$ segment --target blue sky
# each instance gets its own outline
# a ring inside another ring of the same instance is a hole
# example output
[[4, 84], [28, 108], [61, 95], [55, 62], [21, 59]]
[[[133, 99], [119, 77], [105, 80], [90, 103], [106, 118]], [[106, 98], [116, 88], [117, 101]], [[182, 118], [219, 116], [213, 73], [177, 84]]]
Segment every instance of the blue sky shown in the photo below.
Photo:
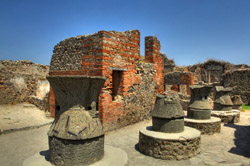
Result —
[[138, 29], [141, 33], [141, 54], [144, 55], [144, 37], [151, 35], [155, 36], [161, 41], [161, 51], [167, 54], [168, 58], [174, 59], [177, 65], [191, 65], [199, 62], [203, 62], [210, 58], [221, 60], [228, 61], [234, 64], [240, 64], [244, 63], [250, 65], [250, 0], [0, 0], [0, 60], [30, 60], [36, 63], [48, 65], [53, 53], [53, 47], [60, 41], [70, 37], [86, 34], [91, 34], [101, 30], [109, 30], [124, 31], [132, 29]]

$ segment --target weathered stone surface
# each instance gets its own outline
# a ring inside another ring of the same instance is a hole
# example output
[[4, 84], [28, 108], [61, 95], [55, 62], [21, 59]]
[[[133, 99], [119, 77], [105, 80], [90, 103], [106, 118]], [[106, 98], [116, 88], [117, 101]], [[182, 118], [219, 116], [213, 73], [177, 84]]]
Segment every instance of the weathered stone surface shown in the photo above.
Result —
[[176, 93], [171, 93], [173, 94], [163, 95], [157, 94], [156, 99], [155, 105], [153, 110], [151, 114], [152, 117], [163, 118], [171, 119], [172, 118], [179, 118], [184, 117], [184, 113], [182, 109], [182, 107], [180, 103], [178, 94]]
[[[31, 102], [33, 97], [38, 98], [40, 99], [38, 100], [46, 100], [46, 91], [41, 97], [41, 93], [37, 93], [39, 90], [39, 84], [42, 82], [46, 82], [46, 74], [47, 76], [49, 70], [49, 66], [41, 65], [42, 64], [37, 64], [27, 60], [19, 61], [15, 61], [1, 60], [0, 63], [0, 89], [1, 93], [0, 98], [0, 104], [13, 104], [25, 102]], [[40, 105], [39, 109], [47, 110], [47, 106]], [[48, 83], [44, 90], [49, 87]]]
[[232, 95], [240, 95], [243, 101], [243, 102], [247, 104], [250, 98], [250, 85], [249, 87], [250, 81], [250, 68], [246, 68], [248, 69], [239, 69], [228, 72], [223, 75], [223, 85], [226, 87], [232, 87]]
[[189, 126], [190, 127], [195, 128], [200, 131], [201, 131], [201, 134], [206, 134], [210, 135], [216, 133], [220, 133], [221, 127], [221, 120], [219, 118], [211, 117], [211, 119], [205, 120], [200, 120], [185, 118], [184, 121], [185, 126]]
[[189, 79], [193, 76], [191, 72], [169, 72], [171, 73], [166, 73], [164, 79], [165, 86], [166, 85], [179, 85], [184, 84], [182, 85], [188, 84], [192, 84], [191, 81], [192, 83], [192, 79]]
[[139, 150], [143, 153], [152, 157], [167, 160], [178, 160], [187, 159], [192, 157], [200, 153], [200, 133], [198, 130], [187, 127], [185, 127], [185, 132], [181, 133], [172, 134], [156, 132], [149, 129], [142, 128], [140, 131], [139, 136]]
[[172, 59], [167, 59], [169, 58], [165, 55], [167, 54], [161, 53], [162, 59], [163, 57], [164, 65], [164, 74], [165, 74], [174, 70], [175, 64], [174, 60]]
[[240, 120], [240, 112], [239, 110], [225, 111], [218, 111], [212, 110], [211, 112], [211, 116], [220, 118], [221, 120], [221, 122], [226, 123], [238, 123]]
[[50, 158], [50, 162], [56, 165], [88, 165], [101, 159], [104, 154], [104, 130], [98, 116], [96, 118], [97, 108], [96, 104], [98, 101], [98, 97], [105, 80], [103, 77], [95, 77], [74, 75], [68, 76], [61, 76], [49, 76], [47, 77], [52, 87], [55, 96], [56, 108], [55, 119], [48, 133], [49, 139]]
[[183, 117], [184, 119], [184, 113], [182, 109], [182, 107], [179, 100], [179, 96], [177, 93], [173, 92], [166, 92], [168, 93], [163, 95], [157, 94], [154, 108], [151, 114], [152, 116], [153, 130], [168, 133], [175, 133], [182, 132], [184, 129], [184, 122]]
[[153, 64], [149, 63], [141, 63], [137, 66], [136, 70], [141, 79], [141, 83], [140, 84], [136, 84], [128, 88], [128, 93], [120, 102], [120, 103], [124, 102], [124, 111], [123, 115], [119, 118], [117, 122], [111, 121], [113, 122], [106, 122], [105, 130], [106, 129], [110, 130], [121, 126], [125, 126], [131, 124], [133, 124], [144, 119], [149, 119], [151, 111], [153, 110], [155, 99], [154, 91], [155, 91], [156, 84], [154, 81], [154, 75], [156, 74], [153, 68]]
[[[129, 166], [128, 158], [127, 153], [123, 150], [119, 148], [107, 145], [105, 145], [104, 150], [105, 155], [104, 155], [102, 159], [94, 163], [89, 165], [90, 166]], [[49, 150], [42, 154], [44, 155], [39, 154], [42, 152], [38, 152], [23, 161], [23, 166], [53, 166], [53, 164], [46, 160], [45, 159], [49, 158]], [[83, 166], [82, 164], [79, 165]]]
[[208, 99], [209, 93], [213, 86], [205, 84], [203, 85], [196, 85], [190, 86], [191, 92], [191, 96], [190, 103], [188, 107], [188, 110], [187, 117], [193, 119], [210, 119], [211, 116], [210, 111], [211, 107]]
[[104, 131], [100, 121], [99, 118], [92, 118], [88, 111], [86, 111], [83, 109], [76, 109], [72, 108], [62, 113], [54, 122], [51, 126], [49, 131], [48, 134], [50, 137], [56, 136], [55, 137], [63, 139], [72, 140], [79, 140], [88, 139], [104, 135]]
[[232, 108], [233, 104], [229, 94], [232, 90], [232, 88], [230, 87], [225, 88], [222, 86], [216, 86], [215, 89], [216, 90], [214, 104], [214, 110], [223, 111], [228, 111], [232, 110]]
[[211, 109], [209, 104], [208, 99], [209, 93], [212, 88], [212, 86], [210, 85], [194, 85], [190, 86], [191, 91], [191, 95], [190, 104], [188, 107], [190, 108], [202, 110], [207, 110]]
[[77, 76], [49, 76], [47, 77], [51, 85], [55, 95], [57, 105], [56, 106], [57, 110], [56, 111], [56, 121], [62, 113], [70, 108], [76, 107], [77, 108], [84, 108], [85, 110], [89, 110], [92, 115], [92, 111], [96, 111], [96, 107], [91, 108], [91, 104], [96, 103], [97, 103], [98, 97], [102, 87], [105, 81], [105, 78], [101, 77], [78, 76]]
[[201, 110], [189, 108], [187, 114], [187, 116], [188, 118], [204, 120], [205, 119], [210, 119], [211, 115], [211, 110]]
[[194, 79], [195, 83], [200, 83], [198, 82], [203, 81], [206, 83], [216, 83], [214, 82], [220, 83], [222, 80], [222, 76], [225, 71], [230, 70], [231, 70], [238, 67], [227, 62], [212, 60], [208, 60], [208, 61], [194, 65], [189, 67], [189, 71], [193, 72], [194, 74]]
[[232, 96], [232, 101], [234, 105], [233, 104], [232, 109], [234, 109], [241, 110], [242, 108], [243, 101], [242, 100], [240, 95], [236, 95]]
[[68, 140], [62, 139], [55, 137], [49, 137], [50, 157], [50, 162], [58, 166], [67, 166], [84, 165], [88, 165], [93, 163], [103, 158], [104, 152], [104, 135], [102, 135], [102, 136], [90, 139], [80, 140]]
[[183, 118], [177, 119], [168, 119], [152, 117], [153, 129], [155, 131], [163, 132], [168, 133], [176, 133], [183, 132], [184, 130], [184, 120]]
[[192, 66], [175, 66], [172, 71], [167, 73], [165, 78], [170, 77], [167, 79], [165, 79], [165, 83], [169, 84], [170, 85], [166, 85], [166, 89], [171, 89], [186, 94], [186, 92], [183, 92], [181, 88], [182, 82], [181, 78], [179, 77], [173, 77], [175, 76], [182, 72], [191, 73], [193, 74], [193, 81], [196, 85], [197, 84], [201, 81], [205, 82], [206, 83], [211, 83], [219, 85], [223, 85], [225, 87], [233, 87], [232, 95], [241, 95], [242, 99], [244, 103], [248, 103], [248, 99], [250, 98], [249, 77], [250, 79], [250, 70], [249, 66], [244, 64], [236, 65], [231, 64], [228, 62], [213, 60], [209, 60], [203, 63], [199, 63]]

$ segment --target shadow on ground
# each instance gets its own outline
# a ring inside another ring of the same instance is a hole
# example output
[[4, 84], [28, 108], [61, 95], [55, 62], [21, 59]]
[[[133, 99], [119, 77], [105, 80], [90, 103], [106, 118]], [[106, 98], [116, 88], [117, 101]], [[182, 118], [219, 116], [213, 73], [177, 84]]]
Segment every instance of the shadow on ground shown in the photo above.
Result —
[[48, 161], [49, 161], [49, 150], [44, 150], [46, 151], [40, 151], [40, 155], [43, 156], [44, 156], [45, 160]]
[[250, 158], [250, 126], [243, 126], [235, 124], [224, 124], [225, 127], [229, 127], [234, 128], [236, 129], [234, 134], [235, 136], [234, 142], [235, 146], [236, 147], [232, 147], [229, 151], [231, 153], [239, 155]]

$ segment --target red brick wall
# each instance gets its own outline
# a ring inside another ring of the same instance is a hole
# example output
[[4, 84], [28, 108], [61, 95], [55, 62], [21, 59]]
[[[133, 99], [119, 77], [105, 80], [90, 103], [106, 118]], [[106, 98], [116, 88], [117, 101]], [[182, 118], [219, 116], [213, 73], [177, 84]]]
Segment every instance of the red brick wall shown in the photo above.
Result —
[[156, 81], [157, 85], [157, 87], [156, 92], [161, 93], [165, 92], [164, 91], [164, 62], [161, 55], [160, 54], [160, 50], [161, 48], [159, 40], [155, 37], [151, 36], [149, 36], [145, 38], [145, 61], [147, 62], [154, 63], [154, 68], [156, 71], [156, 75], [155, 73], [154, 80]]
[[107, 59], [104, 70], [106, 75], [107, 79], [101, 92], [99, 99], [99, 110], [100, 118], [105, 128], [113, 128], [110, 126], [117, 123], [119, 117], [123, 116], [124, 112], [124, 105], [123, 101], [118, 99], [114, 99], [112, 92], [113, 86], [112, 70], [118, 70], [122, 73], [122, 77], [120, 82], [119, 93], [120, 97], [125, 97], [128, 93], [128, 88], [134, 84], [140, 83], [140, 79], [135, 73], [136, 63], [138, 62], [140, 54], [140, 32], [136, 30], [134, 31], [130, 31], [126, 33], [117, 32], [109, 31], [111, 32], [103, 31], [100, 32], [103, 34], [103, 51], [102, 49], [103, 57], [101, 58]]

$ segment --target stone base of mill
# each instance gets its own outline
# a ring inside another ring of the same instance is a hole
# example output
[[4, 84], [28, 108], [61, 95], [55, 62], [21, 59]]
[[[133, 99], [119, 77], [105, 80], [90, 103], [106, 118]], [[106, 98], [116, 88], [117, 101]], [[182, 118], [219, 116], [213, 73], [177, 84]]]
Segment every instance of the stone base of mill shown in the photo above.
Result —
[[190, 127], [195, 128], [200, 131], [201, 131], [201, 134], [206, 134], [210, 135], [216, 133], [220, 133], [221, 127], [221, 120], [220, 118], [212, 117], [210, 119], [204, 120], [199, 120], [195, 119], [185, 118], [184, 121], [185, 126], [189, 126]]
[[[90, 165], [91, 166], [111, 166], [115, 165], [116, 166], [128, 166], [128, 160], [127, 153], [124, 151], [122, 149], [106, 145], [105, 144], [104, 151], [105, 151], [104, 156], [102, 159]], [[23, 161], [23, 166], [55, 166], [49, 162], [49, 151], [41, 151], [43, 152], [38, 152], [27, 159]], [[80, 166], [85, 165], [87, 164], [83, 164]]]
[[139, 150], [143, 153], [152, 157], [161, 159], [170, 160], [178, 160], [187, 159], [195, 156], [200, 153], [200, 142], [201, 132], [195, 129], [188, 127], [185, 126], [184, 131], [180, 133], [165, 133], [154, 131], [152, 130], [152, 126], [148, 127], [145, 127], [140, 129], [139, 136]]
[[211, 112], [211, 116], [220, 118], [221, 120], [221, 122], [226, 123], [239, 123], [240, 121], [240, 112], [239, 110], [225, 111], [220, 111], [212, 110]]
[[98, 137], [84, 140], [66, 140], [54, 137], [49, 137], [49, 144], [50, 154], [49, 159], [51, 163], [58, 166], [75, 165], [89, 165], [93, 163], [102, 159], [104, 154], [104, 135]]

